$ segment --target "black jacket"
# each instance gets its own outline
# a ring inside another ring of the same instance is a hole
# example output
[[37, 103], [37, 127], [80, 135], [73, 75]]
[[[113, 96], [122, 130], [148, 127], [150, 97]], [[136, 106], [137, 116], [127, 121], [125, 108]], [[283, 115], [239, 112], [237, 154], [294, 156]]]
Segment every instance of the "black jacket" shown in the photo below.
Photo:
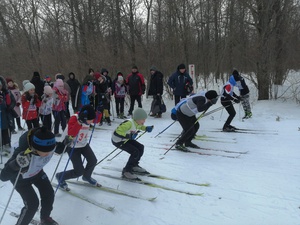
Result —
[[154, 95], [160, 94], [161, 96], [163, 93], [163, 74], [159, 71], [154, 71], [156, 72], [152, 75], [151, 76], [150, 80], [150, 84], [149, 88], [148, 93], [149, 96]]
[[77, 92], [78, 88], [80, 88], [81, 85], [80, 84], [78, 80], [76, 78], [75, 80], [75, 76], [73, 73], [74, 77], [73, 79], [70, 78], [70, 74], [69, 76], [69, 80], [68, 78], [67, 83], [68, 84], [71, 90], [71, 91], [70, 95], [73, 96], [75, 96]]

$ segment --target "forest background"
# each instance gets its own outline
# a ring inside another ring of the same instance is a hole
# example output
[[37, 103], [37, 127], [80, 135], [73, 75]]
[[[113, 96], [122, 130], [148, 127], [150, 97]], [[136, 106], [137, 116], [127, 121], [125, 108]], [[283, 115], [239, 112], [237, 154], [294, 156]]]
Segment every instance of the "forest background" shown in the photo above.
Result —
[[[65, 76], [72, 71], [80, 81], [88, 72], [89, 67], [99, 71], [103, 67], [109, 70], [110, 75], [114, 78], [117, 71], [122, 71], [124, 75], [130, 74], [132, 64], [137, 65], [141, 73], [149, 80], [149, 67], [155, 65], [165, 75], [165, 79], [176, 70], [177, 65], [182, 63], [195, 65], [197, 77], [204, 78], [204, 88], [212, 80], [226, 80], [234, 68], [247, 75], [248, 79], [254, 84], [258, 92], [258, 100], [278, 98], [278, 87], [284, 83], [290, 70], [298, 70], [300, 66], [299, 62], [300, 54], [300, 0], [137, 0], [1, 0], [0, 5], [0, 66], [1, 76], [14, 78], [20, 85], [22, 80], [31, 78], [33, 71], [39, 71], [42, 77], [49, 75], [53, 78], [55, 73], [62, 72]], [[292, 84], [298, 84], [298, 80]]]

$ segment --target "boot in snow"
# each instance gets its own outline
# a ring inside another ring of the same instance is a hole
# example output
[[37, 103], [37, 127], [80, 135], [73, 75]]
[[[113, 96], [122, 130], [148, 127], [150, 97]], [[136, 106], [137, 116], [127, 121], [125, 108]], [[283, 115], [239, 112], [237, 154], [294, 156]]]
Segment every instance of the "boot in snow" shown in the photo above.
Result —
[[132, 173], [137, 174], [143, 175], [150, 174], [148, 171], [138, 165], [136, 167], [135, 165], [132, 169]]

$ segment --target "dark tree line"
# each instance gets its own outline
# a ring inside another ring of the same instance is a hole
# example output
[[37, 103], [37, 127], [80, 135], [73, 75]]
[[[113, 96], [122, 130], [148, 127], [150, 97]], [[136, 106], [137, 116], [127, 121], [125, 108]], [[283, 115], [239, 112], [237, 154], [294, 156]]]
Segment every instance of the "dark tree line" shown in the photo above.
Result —
[[33, 71], [38, 71], [44, 75], [52, 75], [58, 72], [66, 74], [72, 71], [80, 78], [86, 75], [89, 67], [98, 70], [103, 67], [107, 68], [113, 77], [117, 71], [121, 71], [125, 74], [129, 72], [132, 65], [136, 63], [143, 74], [148, 75], [150, 66], [155, 65], [167, 76], [173, 72], [179, 63], [195, 64], [197, 74], [205, 78], [211, 75], [216, 79], [224, 79], [224, 74], [229, 74], [233, 68], [238, 68], [241, 72], [252, 74], [251, 78], [259, 92], [259, 99], [268, 99], [274, 95], [271, 91], [272, 85], [282, 85], [289, 69], [299, 69], [300, 47], [300, 2], [295, 0], [131, 0], [1, 0], [0, 5], [0, 70], [2, 75], [12, 77], [19, 81], [30, 78]]

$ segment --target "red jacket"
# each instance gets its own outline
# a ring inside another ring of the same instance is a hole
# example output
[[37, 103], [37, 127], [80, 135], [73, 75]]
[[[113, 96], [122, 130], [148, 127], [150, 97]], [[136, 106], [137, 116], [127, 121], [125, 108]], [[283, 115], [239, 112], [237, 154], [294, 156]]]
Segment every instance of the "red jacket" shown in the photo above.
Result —
[[41, 106], [41, 102], [39, 99], [37, 94], [35, 94], [33, 98], [33, 102], [32, 102], [27, 99], [27, 96], [26, 91], [22, 96], [21, 101], [23, 110], [22, 114], [22, 118], [25, 120], [32, 120], [38, 118], [38, 115], [37, 108]]

